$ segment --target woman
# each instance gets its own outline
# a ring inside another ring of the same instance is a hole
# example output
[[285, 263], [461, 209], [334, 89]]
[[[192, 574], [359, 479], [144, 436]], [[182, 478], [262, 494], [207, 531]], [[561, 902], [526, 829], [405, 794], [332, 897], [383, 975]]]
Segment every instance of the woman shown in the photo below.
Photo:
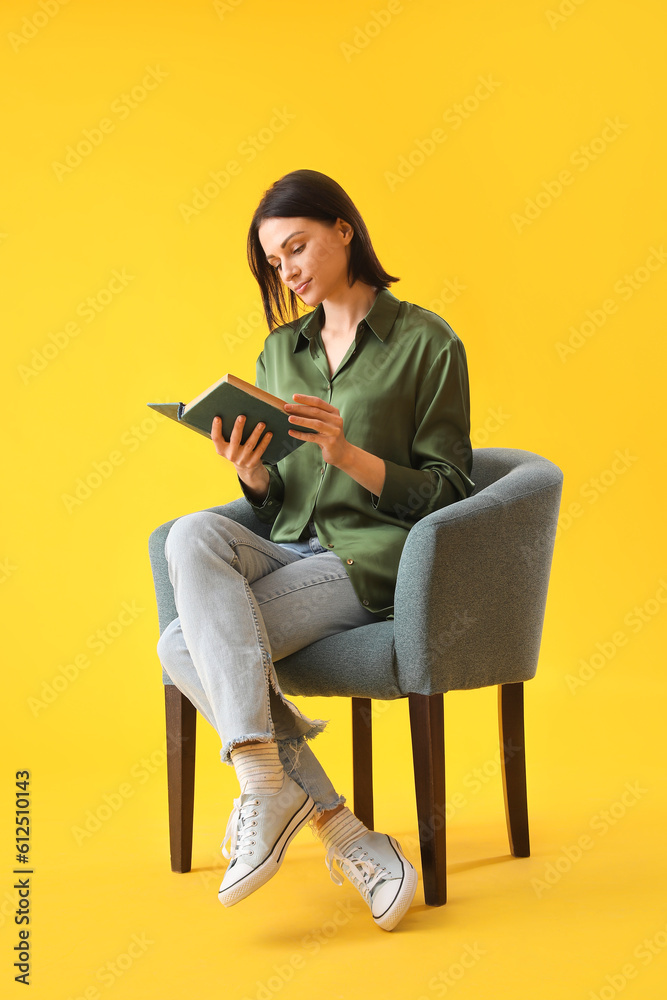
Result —
[[[216, 416], [210, 433], [217, 453], [234, 465], [241, 489], [260, 520], [272, 526], [270, 541], [220, 514], [203, 511], [179, 518], [171, 528], [165, 549], [179, 617], [162, 633], [157, 651], [168, 675], [220, 733], [222, 760], [234, 766], [242, 789], [230, 816], [222, 852], [230, 859], [218, 896], [229, 907], [260, 887], [277, 872], [291, 839], [309, 820], [327, 850], [326, 863], [335, 882], [343, 884], [336, 868], [362, 893], [378, 926], [391, 931], [412, 904], [418, 876], [393, 836], [369, 831], [347, 808], [308, 745], [326, 723], [306, 718], [281, 692], [274, 667], [275, 661], [328, 635], [393, 617], [393, 596], [400, 555], [410, 527], [425, 515], [472, 493], [468, 377], [464, 346], [445, 321], [432, 312], [394, 297], [387, 286], [397, 280], [380, 266], [361, 216], [343, 189], [325, 174], [299, 169], [282, 177], [265, 193], [253, 217], [248, 236], [248, 261], [261, 290], [269, 333], [257, 362], [256, 384], [285, 400], [290, 422], [303, 429], [288, 432], [305, 443], [273, 466], [261, 461], [271, 435], [259, 423], [241, 444], [245, 417], [238, 418], [227, 442]], [[299, 317], [299, 299], [311, 311]]]

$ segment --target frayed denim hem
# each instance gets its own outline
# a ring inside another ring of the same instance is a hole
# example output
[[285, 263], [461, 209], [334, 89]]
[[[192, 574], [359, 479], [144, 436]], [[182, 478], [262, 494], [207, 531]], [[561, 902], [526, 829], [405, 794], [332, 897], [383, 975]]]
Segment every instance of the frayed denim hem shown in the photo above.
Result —
[[241, 745], [251, 742], [258, 742], [271, 743], [275, 742], [275, 738], [274, 734], [258, 733], [256, 734], [250, 734], [229, 741], [225, 746], [221, 748], [220, 755], [222, 762], [233, 766], [231, 758], [231, 751]]
[[313, 819], [317, 819], [324, 812], [335, 809], [337, 806], [346, 804], [346, 799], [344, 795], [340, 795], [331, 803], [324, 804], [315, 802], [315, 811]]
[[295, 738], [285, 739], [274, 734], [260, 733], [253, 733], [230, 740], [221, 748], [220, 755], [222, 762], [232, 765], [231, 756], [231, 751], [241, 745], [252, 742], [276, 743], [280, 746], [286, 746], [293, 752], [294, 758], [292, 762], [292, 769], [298, 765], [299, 753], [305, 742], [312, 740], [324, 730], [329, 720], [321, 720], [310, 720], [313, 725], [304, 733]]

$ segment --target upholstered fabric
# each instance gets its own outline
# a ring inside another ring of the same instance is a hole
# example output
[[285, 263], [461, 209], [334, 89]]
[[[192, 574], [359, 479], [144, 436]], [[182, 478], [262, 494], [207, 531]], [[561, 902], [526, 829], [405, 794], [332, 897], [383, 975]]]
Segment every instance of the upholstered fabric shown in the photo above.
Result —
[[[473, 451], [472, 478], [476, 485], [474, 494], [428, 515], [412, 527], [401, 555], [396, 586], [394, 621], [382, 621], [330, 636], [275, 662], [282, 689], [290, 695], [356, 696], [391, 700], [411, 693], [428, 694], [528, 680], [536, 674], [563, 477], [557, 465], [534, 453], [516, 449], [486, 448]], [[158, 606], [160, 633], [177, 614], [163, 548], [173, 519], [158, 528], [151, 534], [149, 546]], [[245, 497], [211, 509], [246, 525], [263, 537], [270, 537], [270, 526], [259, 522]]]

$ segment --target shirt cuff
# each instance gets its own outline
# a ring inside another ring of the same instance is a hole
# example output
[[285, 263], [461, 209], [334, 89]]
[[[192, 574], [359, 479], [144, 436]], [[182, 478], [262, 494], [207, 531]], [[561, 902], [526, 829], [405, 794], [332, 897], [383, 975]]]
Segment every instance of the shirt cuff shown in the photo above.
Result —
[[248, 486], [237, 476], [239, 483], [244, 495], [255, 511], [260, 519], [264, 519], [264, 514], [269, 520], [274, 520], [282, 505], [284, 494], [284, 483], [276, 467], [269, 465], [264, 465], [269, 474], [269, 482], [268, 491], [262, 502], [258, 503], [250, 497]]
[[385, 478], [382, 490], [379, 496], [371, 493], [372, 504], [375, 509], [392, 515], [402, 520], [414, 522], [436, 510], [468, 495], [467, 484], [474, 489], [472, 481], [452, 467], [441, 467], [437, 470], [417, 469], [405, 467], [384, 458], [385, 468]]

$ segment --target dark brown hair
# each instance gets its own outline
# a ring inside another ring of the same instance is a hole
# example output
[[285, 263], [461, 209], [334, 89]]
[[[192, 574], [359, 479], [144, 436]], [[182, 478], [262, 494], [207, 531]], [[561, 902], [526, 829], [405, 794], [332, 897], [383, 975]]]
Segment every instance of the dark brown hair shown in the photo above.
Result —
[[258, 235], [259, 227], [265, 219], [279, 217], [300, 217], [318, 220], [333, 226], [338, 218], [348, 223], [354, 232], [350, 245], [348, 280], [350, 286], [357, 280], [379, 288], [385, 288], [400, 279], [387, 273], [382, 267], [374, 251], [368, 231], [359, 212], [343, 188], [327, 175], [311, 169], [299, 169], [291, 172], [278, 179], [264, 194], [252, 218], [248, 234], [247, 251], [250, 268], [260, 287], [265, 316], [270, 330], [275, 327], [298, 319], [299, 297], [283, 283], [276, 268], [268, 263]]

